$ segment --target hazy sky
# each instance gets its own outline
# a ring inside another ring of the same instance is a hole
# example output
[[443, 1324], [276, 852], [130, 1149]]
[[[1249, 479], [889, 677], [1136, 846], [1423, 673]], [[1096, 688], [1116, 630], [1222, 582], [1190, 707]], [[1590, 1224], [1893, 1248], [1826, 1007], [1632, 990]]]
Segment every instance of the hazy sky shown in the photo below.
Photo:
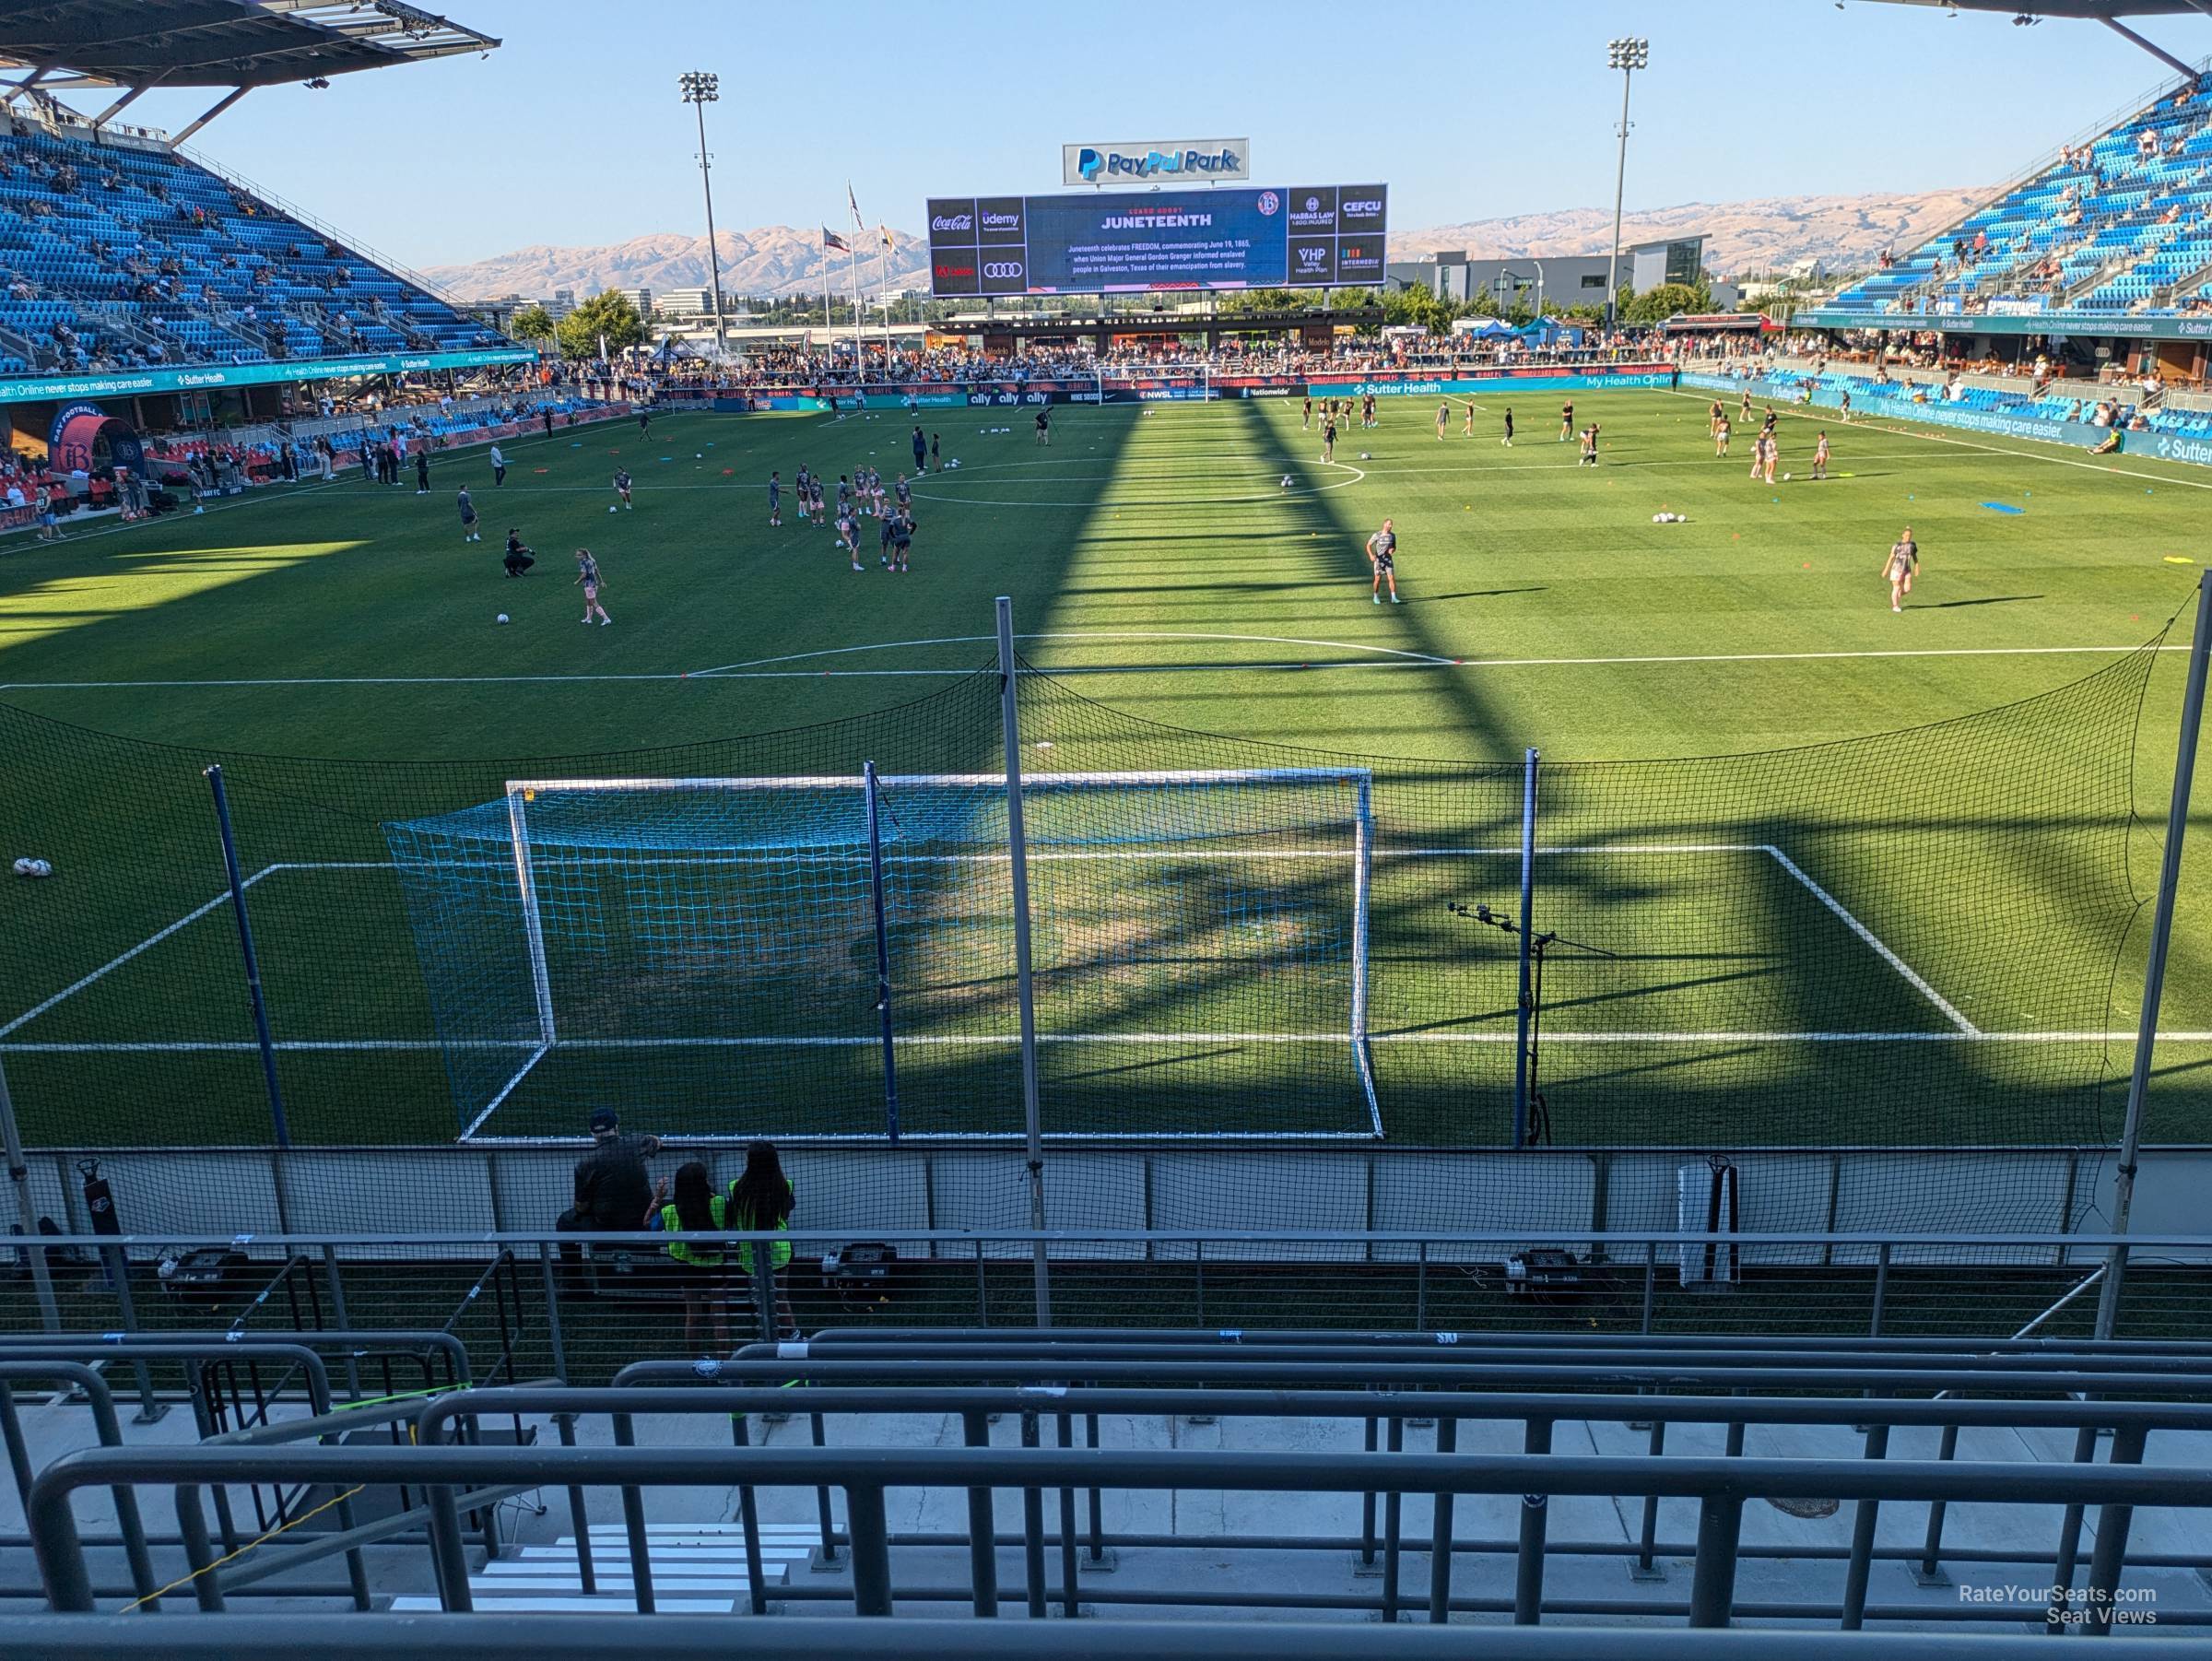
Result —
[[[504, 41], [494, 53], [341, 77], [325, 92], [290, 86], [255, 91], [200, 135], [196, 148], [394, 257], [418, 266], [470, 260], [533, 243], [589, 244], [702, 228], [692, 113], [676, 95], [679, 70], [718, 71], [723, 100], [707, 111], [721, 226], [841, 224], [848, 177], [866, 218], [919, 231], [926, 194], [1056, 190], [1061, 142], [1249, 136], [1264, 184], [1386, 180], [1400, 228], [1611, 202], [1620, 80], [1605, 66], [1609, 37], [1648, 33], [1653, 65], [1638, 78], [1627, 189], [1630, 206], [1994, 183], [2158, 83], [2166, 70], [2098, 25], [2057, 20], [2018, 29], [2004, 18], [1848, 0], [1591, 0], [1571, 6], [1485, 0], [1430, 7], [1280, 2], [1262, 6], [1073, 8], [982, 0], [767, 8], [719, 0], [431, 0], [432, 7]], [[2150, 18], [2144, 31], [2191, 62], [2212, 51], [2212, 18]], [[173, 132], [213, 100], [198, 93], [152, 93], [131, 114]]]

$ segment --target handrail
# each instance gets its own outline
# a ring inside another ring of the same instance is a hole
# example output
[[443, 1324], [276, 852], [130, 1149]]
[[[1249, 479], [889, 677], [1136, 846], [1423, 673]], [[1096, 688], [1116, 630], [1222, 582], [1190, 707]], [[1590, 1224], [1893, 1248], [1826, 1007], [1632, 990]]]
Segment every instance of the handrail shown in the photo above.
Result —
[[[2136, 1251], [2164, 1247], [2212, 1255], [2212, 1233], [1952, 1232], [1938, 1230], [1722, 1233], [1670, 1230], [1593, 1231], [1569, 1224], [1551, 1230], [1170, 1230], [1097, 1229], [1029, 1230], [929, 1228], [886, 1221], [867, 1227], [808, 1228], [772, 1232], [735, 1231], [687, 1231], [687, 1238], [728, 1243], [843, 1243], [864, 1236], [964, 1245], [1058, 1243], [1159, 1244], [1245, 1243], [1262, 1244], [1494, 1244], [1522, 1251], [1535, 1233], [1593, 1245], [1672, 1246], [1724, 1243], [1744, 1247], [1862, 1247], [1936, 1245], [1994, 1249], [2027, 1247], [2087, 1250], [2124, 1244]], [[574, 1231], [454, 1230], [368, 1234], [281, 1232], [180, 1236], [63, 1234], [39, 1237], [40, 1248], [155, 1249], [200, 1247], [383, 1246], [404, 1249], [450, 1243], [486, 1247], [573, 1243], [665, 1247], [666, 1234], [651, 1231]]]

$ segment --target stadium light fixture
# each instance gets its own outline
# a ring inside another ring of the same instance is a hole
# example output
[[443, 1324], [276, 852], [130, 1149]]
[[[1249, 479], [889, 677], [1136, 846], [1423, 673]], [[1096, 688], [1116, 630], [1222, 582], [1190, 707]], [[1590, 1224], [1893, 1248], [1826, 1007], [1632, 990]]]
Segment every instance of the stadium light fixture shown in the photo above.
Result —
[[694, 107], [698, 119], [700, 144], [699, 154], [704, 192], [715, 332], [718, 351], [726, 354], [727, 345], [724, 299], [720, 278], [718, 249], [712, 210], [710, 158], [704, 127], [704, 105], [719, 100], [719, 77], [712, 72], [685, 72], [678, 77], [681, 100]]
[[1627, 143], [1631, 124], [1629, 117], [1630, 90], [1634, 71], [1649, 67], [1649, 39], [1624, 36], [1608, 41], [1608, 66], [1623, 74], [1623, 103], [1618, 133], [1618, 161], [1617, 171], [1616, 211], [1606, 287], [1605, 315], [1606, 331], [1610, 332], [1618, 321], [1618, 270], [1620, 248]]

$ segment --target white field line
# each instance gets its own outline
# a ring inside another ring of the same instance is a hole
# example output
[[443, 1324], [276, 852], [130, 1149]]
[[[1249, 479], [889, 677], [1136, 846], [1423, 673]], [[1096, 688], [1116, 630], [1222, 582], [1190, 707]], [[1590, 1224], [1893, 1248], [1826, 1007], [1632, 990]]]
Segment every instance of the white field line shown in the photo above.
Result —
[[[1947, 433], [1910, 426], [1882, 425], [1882, 421], [1907, 420], [1911, 418], [1881, 416], [1842, 424], [1838, 411], [1816, 408], [1809, 414], [1794, 406], [1785, 408], [1776, 402], [1777, 411], [1793, 418], [1881, 432], [1894, 436], [1910, 436], [1974, 451], [2203, 490], [2212, 489], [2212, 483], [2125, 467], [2109, 465], [2036, 451], [2019, 450], [1951, 436]], [[1713, 395], [1704, 392], [1670, 390], [1666, 395], [1706, 402]]]
[[[2133, 1043], [2135, 1030], [2031, 1031], [1690, 1031], [1544, 1032], [1546, 1042], [1589, 1045], [1869, 1044], [1879, 1043], [1994, 1044]], [[1112, 1033], [1039, 1033], [1040, 1044], [1157, 1047], [1220, 1044], [1343, 1046], [1347, 1041], [1346, 1032], [1310, 1033], [1194, 1031]], [[880, 1046], [880, 1033], [862, 1036], [735, 1036], [561, 1040], [556, 1052], [677, 1049], [829, 1049]], [[0, 1043], [4, 1054], [256, 1054], [254, 1041]], [[529, 1040], [481, 1041], [450, 1046], [434, 1040], [278, 1041], [273, 1046], [279, 1054], [439, 1052], [453, 1047], [535, 1052], [541, 1042]], [[1370, 1043], [1380, 1045], [1513, 1044], [1515, 1031], [1371, 1033]], [[894, 1043], [913, 1048], [973, 1048], [1018, 1046], [1018, 1032], [994, 1034], [898, 1035]], [[2160, 1043], [2212, 1043], [2212, 1030], [2159, 1031]]]
[[[1776, 845], [1747, 843], [1568, 844], [1539, 849], [1540, 854], [1689, 855], [1720, 853], [1762, 853], [1770, 856], [1968, 1038], [2083, 1037], [2087, 1034], [1984, 1034], [1950, 1002]], [[201, 905], [0, 1028], [0, 1040], [222, 904], [227, 892]], [[1213, 1041], [1249, 1043], [1342, 1043], [1343, 1034], [1188, 1033], [1150, 1035], [1040, 1034], [1041, 1043], [1185, 1043]], [[838, 1046], [879, 1042], [879, 1038], [708, 1038], [562, 1041], [557, 1048], [600, 1048], [733, 1045]], [[25, 1053], [85, 1053], [253, 1050], [255, 1044], [220, 1042], [123, 1043], [64, 1044], [0, 1044], [0, 1050]], [[434, 1040], [280, 1041], [278, 1051], [439, 1049]], [[1701, 1033], [1677, 1041], [1845, 1042], [1901, 1035]], [[1499, 857], [1516, 852], [1509, 848], [1433, 847], [1375, 851], [1376, 858]], [[380, 862], [282, 862], [265, 866], [245, 880], [245, 888], [276, 872], [294, 870], [386, 870], [394, 867]], [[912, 1035], [894, 1039], [900, 1043], [951, 1045], [1010, 1042], [1005, 1035]], [[539, 1039], [469, 1046], [536, 1050], [500, 1092], [502, 1100], [542, 1057], [547, 1048]], [[1085, 861], [1167, 857], [1157, 854], [1109, 852], [1041, 854], [1037, 858]], [[1256, 859], [1298, 858], [1344, 859], [1343, 852], [1324, 849], [1244, 854]], [[1571, 1042], [1670, 1042], [1643, 1035], [1558, 1035]], [[948, 862], [990, 861], [994, 855], [948, 856]], [[1382, 1033], [1374, 1042], [1409, 1042]], [[925, 857], [912, 863], [941, 863]]]
[[[2188, 645], [2169, 643], [2151, 648], [2140, 644], [2007, 647], [1889, 649], [1464, 659], [1396, 652], [1371, 662], [1302, 662], [1277, 661], [1056, 666], [1022, 671], [1050, 677], [1102, 674], [1147, 675], [1366, 669], [1601, 667], [1751, 663], [2092, 655], [2124, 655], [2144, 650], [2185, 654]], [[950, 668], [756, 670], [731, 666], [703, 670], [620, 673], [418, 677], [329, 676], [320, 677], [0, 681], [0, 690], [150, 689], [650, 682], [688, 679], [965, 677], [978, 672], [974, 667]], [[762, 662], [794, 661], [942, 642], [924, 641], [834, 649]], [[1268, 643], [1280, 637], [1253, 636], [1221, 637], [1162, 634], [1159, 640], [1229, 638]], [[1393, 650], [1330, 642], [1282, 642], [1380, 654]], [[1053, 639], [1120, 638], [1073, 633]]]
[[[0, 1039], [12, 1032], [229, 901], [230, 895], [227, 889], [53, 995], [1, 1027]], [[277, 866], [265, 866], [242, 881], [241, 888], [249, 888]]]
[[1770, 845], [1766, 850], [1790, 874], [1869, 948], [1935, 1006], [1965, 1035], [1979, 1036], [1979, 1030], [1925, 980], [1780, 849]]

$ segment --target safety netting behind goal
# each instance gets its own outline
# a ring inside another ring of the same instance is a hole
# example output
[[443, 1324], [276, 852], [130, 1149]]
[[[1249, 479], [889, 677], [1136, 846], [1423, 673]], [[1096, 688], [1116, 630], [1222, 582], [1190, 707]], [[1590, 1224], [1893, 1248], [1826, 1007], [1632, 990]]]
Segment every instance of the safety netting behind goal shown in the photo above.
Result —
[[[618, 1104], [648, 1115], [665, 1136], [725, 1138], [785, 1132], [800, 1101], [814, 1135], [837, 1138], [1005, 1138], [1026, 1135], [1023, 997], [1008, 785], [1004, 774], [877, 775], [513, 781], [500, 799], [386, 828], [464, 1138], [500, 1141], [569, 1136], [591, 1107]], [[1381, 1133], [1364, 1030], [1371, 810], [1369, 775], [1356, 768], [1030, 774], [1021, 785], [1039, 1130], [1049, 1137], [1371, 1137]]]

